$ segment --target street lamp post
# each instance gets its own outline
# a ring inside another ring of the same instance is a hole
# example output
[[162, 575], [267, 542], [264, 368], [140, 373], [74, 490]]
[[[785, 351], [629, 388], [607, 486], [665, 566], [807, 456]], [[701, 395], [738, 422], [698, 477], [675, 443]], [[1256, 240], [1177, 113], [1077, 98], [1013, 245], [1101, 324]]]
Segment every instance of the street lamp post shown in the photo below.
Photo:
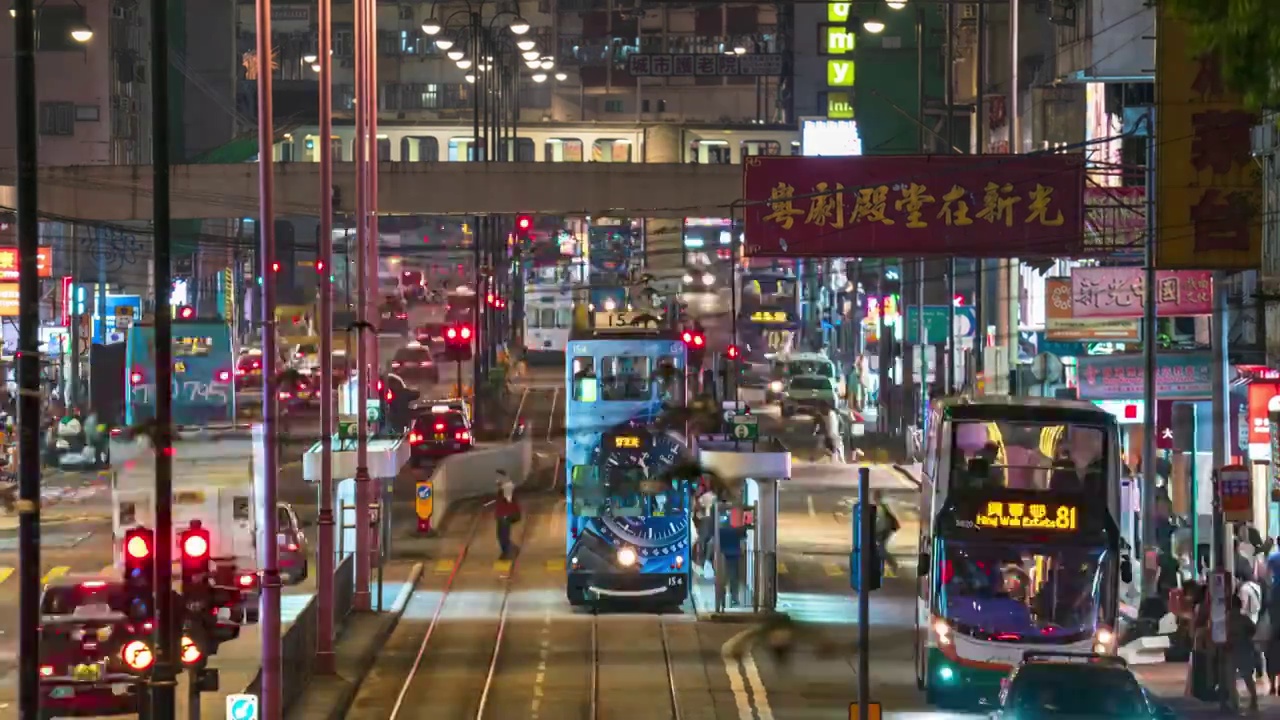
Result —
[[318, 610], [317, 621], [316, 672], [322, 675], [334, 673], [334, 590], [335, 538], [333, 460], [334, 407], [333, 352], [332, 224], [334, 211], [333, 202], [332, 107], [331, 0], [318, 0], [318, 50], [319, 94], [320, 214], [320, 236], [317, 272], [320, 292], [321, 354], [321, 436], [322, 440], [321, 479], [318, 519], [319, 537], [317, 556]]

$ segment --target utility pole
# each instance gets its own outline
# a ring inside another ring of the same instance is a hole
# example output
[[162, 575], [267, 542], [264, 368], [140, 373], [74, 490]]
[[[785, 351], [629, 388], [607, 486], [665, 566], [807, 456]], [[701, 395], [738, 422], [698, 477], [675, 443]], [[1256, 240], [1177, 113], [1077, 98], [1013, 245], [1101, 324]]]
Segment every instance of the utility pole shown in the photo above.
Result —
[[[1000, 344], [1006, 348], [1006, 364], [1003, 370], [1012, 380], [1012, 370], [1016, 367], [1019, 349], [1019, 288], [1020, 280], [1019, 261], [1015, 258], [1000, 261], [998, 273], [1000, 288], [997, 294], [999, 315], [1003, 326], [1000, 330]], [[1020, 108], [1020, 37], [1019, 29], [1021, 0], [1009, 0], [1009, 20], [1010, 82], [1008, 108], [1009, 118], [1009, 153], [1021, 154], [1022, 126]], [[1008, 394], [1015, 394], [1017, 389], [1010, 384]]]
[[16, 211], [19, 264], [19, 334], [17, 360], [19, 393], [17, 401], [19, 441], [18, 446], [19, 500], [17, 504], [19, 539], [19, 715], [22, 720], [36, 720], [41, 716], [39, 678], [40, 652], [40, 594], [41, 590], [40, 507], [41, 467], [39, 449], [41, 413], [38, 252], [39, 243], [37, 97], [35, 70], [35, 10], [33, 0], [16, 0], [14, 5], [15, 89], [17, 192]]
[[335, 406], [333, 360], [333, 235], [332, 228], [334, 212], [333, 201], [332, 104], [332, 68], [331, 45], [332, 37], [331, 0], [318, 0], [318, 49], [319, 75], [320, 199], [319, 287], [320, 291], [321, 389], [321, 481], [318, 516], [317, 581], [318, 596], [316, 673], [323, 676], [335, 672], [334, 642], [335, 589], [334, 582], [335, 538], [333, 459], [334, 411]]
[[[256, 0], [256, 42], [258, 121], [260, 218], [260, 272], [263, 279], [261, 304], [263, 371], [262, 410], [263, 476], [258, 484], [262, 522], [257, 539], [262, 570], [260, 607], [261, 629], [261, 685], [263, 716], [267, 718], [282, 718], [283, 699], [280, 602], [281, 586], [278, 563], [277, 521], [278, 443], [278, 401], [276, 393], [277, 358], [276, 307], [277, 282], [274, 213], [273, 37], [271, 30], [272, 0]], [[327, 145], [331, 138], [325, 137], [320, 140]]]
[[[944, 9], [944, 51], [943, 60], [945, 116], [943, 124], [947, 148], [955, 148], [954, 127], [954, 46], [955, 20], [954, 5], [948, 2]], [[948, 312], [945, 360], [944, 389], [949, 396], [957, 391], [955, 364], [957, 338], [955, 334], [955, 323], [956, 315], [954, 299], [957, 295], [956, 282], [957, 259], [953, 256], [947, 260]]]
[[[926, 275], [927, 266], [924, 258], [918, 258], [916, 264], [917, 332], [920, 374], [920, 389], [919, 416], [915, 425], [921, 428], [921, 444], [917, 451], [923, 454], [923, 432], [928, 410], [929, 400], [928, 362], [927, 351], [931, 346], [927, 331], [926, 314]], [[921, 7], [916, 8], [917, 76], [918, 119], [917, 128], [919, 153], [926, 154], [930, 151], [928, 144], [931, 140], [926, 132], [928, 125], [925, 121], [925, 43], [926, 39], [925, 24], [925, 10]]]
[[176, 709], [179, 609], [174, 606], [171, 587], [174, 540], [172, 517], [172, 442], [173, 438], [172, 399], [172, 315], [170, 177], [168, 0], [151, 0], [152, 125], [154, 254], [156, 402], [154, 446], [156, 460], [155, 503], [155, 527], [156, 549], [155, 576], [157, 645], [151, 683], [153, 717], [157, 720], [173, 720]]
[[[974, 132], [975, 154], [982, 155], [986, 153], [987, 141], [985, 127], [987, 120], [985, 93], [986, 87], [987, 4], [979, 1], [976, 12], [976, 79], [975, 96], [976, 102]], [[985, 359], [984, 355], [989, 318], [985, 310], [985, 260], [981, 258], [974, 258], [974, 292], [975, 336], [971, 356], [975, 379], [985, 374]]]
[[1233, 445], [1228, 401], [1230, 376], [1228, 353], [1227, 292], [1225, 286], [1225, 273], [1220, 271], [1213, 274], [1213, 311], [1211, 323], [1211, 361], [1210, 366], [1212, 422], [1212, 452], [1215, 510], [1213, 514], [1214, 530], [1212, 534], [1214, 569], [1231, 572], [1229, 560], [1232, 556], [1229, 535], [1226, 530], [1219, 504], [1218, 474], [1221, 468], [1229, 462]]
[[358, 301], [359, 348], [358, 433], [354, 523], [356, 527], [355, 585], [353, 607], [364, 612], [371, 608], [370, 591], [371, 568], [369, 523], [370, 479], [368, 468], [369, 426], [367, 412], [370, 388], [378, 374], [373, 348], [377, 341], [376, 334], [370, 336], [370, 292], [371, 276], [376, 278], [376, 267], [370, 268], [372, 240], [370, 236], [370, 152], [377, 152], [369, 126], [371, 97], [369, 77], [369, 57], [373, 49], [368, 0], [354, 0], [354, 17], [356, 92], [356, 129], [355, 154], [357, 189]]
[[[1156, 200], [1156, 170], [1157, 154], [1153, 106], [1146, 116], [1147, 140], [1145, 179], [1146, 187], [1146, 235], [1144, 249], [1144, 308], [1142, 332], [1144, 368], [1143, 398], [1144, 404], [1144, 426], [1142, 452], [1142, 540], [1145, 547], [1156, 547], [1155, 519], [1157, 514], [1156, 497], [1156, 425], [1157, 329], [1156, 258], [1155, 245], [1157, 241]], [[1154, 598], [1156, 591], [1155, 581], [1143, 584], [1144, 595]], [[1190, 458], [1195, 463], [1195, 447]], [[1196, 504], [1193, 496], [1192, 505]]]

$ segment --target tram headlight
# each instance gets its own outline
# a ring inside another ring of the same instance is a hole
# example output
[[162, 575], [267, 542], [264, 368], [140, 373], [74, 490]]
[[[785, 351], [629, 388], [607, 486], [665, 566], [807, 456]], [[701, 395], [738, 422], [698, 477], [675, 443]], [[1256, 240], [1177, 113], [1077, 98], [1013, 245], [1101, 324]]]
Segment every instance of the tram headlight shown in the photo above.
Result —
[[778, 393], [782, 392], [783, 388], [783, 382], [775, 380], [770, 382], [769, 387], [771, 392]]
[[1113, 652], [1115, 648], [1116, 638], [1115, 634], [1111, 629], [1103, 627], [1098, 629], [1095, 634], [1093, 651], [1098, 654], [1104, 654]]
[[935, 635], [940, 646], [950, 645], [952, 641], [950, 637], [951, 629], [947, 622], [937, 618], [933, 623], [932, 628]]
[[634, 566], [637, 560], [637, 555], [634, 549], [628, 548], [621, 548], [617, 554], [617, 559], [620, 565], [624, 567], [630, 567]]

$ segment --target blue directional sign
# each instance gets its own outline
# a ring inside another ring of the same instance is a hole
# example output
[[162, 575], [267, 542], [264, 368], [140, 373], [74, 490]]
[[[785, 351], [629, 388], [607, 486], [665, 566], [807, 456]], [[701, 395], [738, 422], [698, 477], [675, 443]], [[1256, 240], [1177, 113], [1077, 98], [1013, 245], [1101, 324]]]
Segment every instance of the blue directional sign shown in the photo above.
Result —
[[417, 486], [417, 496], [419, 499], [426, 500], [431, 498], [432, 494], [432, 485], [428, 483], [419, 483]]
[[259, 720], [259, 700], [256, 695], [242, 694], [231, 694], [226, 697], [226, 720]]

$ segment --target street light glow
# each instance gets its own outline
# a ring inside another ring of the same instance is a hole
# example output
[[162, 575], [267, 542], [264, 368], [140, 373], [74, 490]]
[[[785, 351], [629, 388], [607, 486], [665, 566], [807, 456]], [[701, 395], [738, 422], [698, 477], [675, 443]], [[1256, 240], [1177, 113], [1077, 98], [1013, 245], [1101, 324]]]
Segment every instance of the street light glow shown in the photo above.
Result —
[[557, 72], [554, 76], [555, 80], [562, 82], [568, 79], [567, 73], [561, 72]]
[[440, 49], [446, 51], [453, 47], [454, 41], [446, 37], [440, 37], [434, 40], [434, 44]]
[[510, 23], [509, 28], [514, 35], [523, 35], [530, 31], [530, 24], [520, 17], [518, 16]]
[[466, 82], [474, 84], [476, 79], [475, 74], [467, 73], [464, 77]]
[[94, 34], [92, 29], [86, 24], [82, 24], [72, 28], [70, 34], [73, 40], [80, 43], [86, 43], [91, 40]]
[[433, 19], [429, 19], [423, 23], [421, 27], [424, 33], [430, 36], [438, 35], [442, 29], [441, 25]]
[[522, 58], [527, 61], [531, 61], [540, 60], [541, 56], [537, 50], [531, 49], [522, 53]]
[[456, 64], [459, 69], [466, 70], [470, 68], [472, 64], [469, 59], [461, 59], [456, 61]]
[[536, 45], [536, 41], [529, 39], [524, 39], [516, 42], [517, 48], [522, 51], [530, 51], [535, 49]]
[[465, 52], [459, 49], [450, 50], [447, 54], [447, 57], [452, 61], [456, 62], [462, 60], [465, 56]]
[[310, 66], [313, 71], [314, 72], [319, 73], [321, 70], [321, 65], [318, 63], [312, 63]]
[[886, 6], [893, 10], [900, 10], [905, 8], [907, 4], [906, 0], [886, 0]]
[[554, 60], [549, 57], [541, 59], [540, 65], [541, 69], [545, 70], [549, 70], [553, 69], [555, 65]]
[[884, 31], [885, 27], [885, 24], [877, 18], [873, 17], [864, 21], [863, 26], [864, 30], [872, 34], [878, 34]]
[[738, 55], [742, 55], [746, 53], [747, 49], [741, 46], [737, 46], [733, 48], [733, 54]]
[[318, 57], [315, 53], [310, 53], [304, 55], [302, 59], [304, 63], [309, 64], [314, 64], [318, 61]]
[[531, 76], [533, 81], [536, 83], [544, 83], [547, 79], [547, 74], [539, 72], [535, 73]]
[[541, 62], [536, 59], [526, 61], [526, 66], [530, 69], [537, 70], [541, 68]]

